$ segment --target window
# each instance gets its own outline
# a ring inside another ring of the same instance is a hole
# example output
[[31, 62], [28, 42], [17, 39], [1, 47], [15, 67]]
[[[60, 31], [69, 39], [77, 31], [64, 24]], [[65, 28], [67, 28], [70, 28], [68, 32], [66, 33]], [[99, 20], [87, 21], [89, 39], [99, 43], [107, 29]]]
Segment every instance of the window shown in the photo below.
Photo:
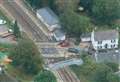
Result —
[[99, 45], [97, 48], [99, 49]]
[[111, 40], [111, 43], [114, 43], [115, 41], [116, 40]]
[[102, 41], [98, 41], [98, 44], [102, 44]]
[[111, 45], [111, 49], [113, 46], [114, 45]]
[[102, 46], [99, 46], [96, 48], [101, 49], [102, 49]]
[[115, 44], [110, 46], [112, 47], [110, 48], [115, 48]]
[[115, 44], [112, 46], [115, 47]]

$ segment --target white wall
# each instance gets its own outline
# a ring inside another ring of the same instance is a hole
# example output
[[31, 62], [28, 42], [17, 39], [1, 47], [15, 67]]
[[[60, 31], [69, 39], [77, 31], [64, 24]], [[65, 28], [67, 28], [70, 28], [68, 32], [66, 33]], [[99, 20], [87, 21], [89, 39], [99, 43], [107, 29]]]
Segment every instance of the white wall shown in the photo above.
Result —
[[89, 37], [87, 38], [81, 38], [82, 43], [83, 42], [87, 42], [91, 41], [91, 38]]
[[[102, 47], [101, 49], [107, 49], [105, 48], [106, 43], [108, 46], [107, 47], [108, 49], [112, 49], [112, 48], [118, 48], [118, 39], [116, 39], [116, 41], [113, 43], [111, 42], [111, 40], [104, 40], [104, 41], [102, 41], [102, 44], [98, 44], [98, 41], [94, 41], [92, 42], [94, 49], [96, 49], [97, 51], [98, 47]], [[111, 45], [115, 47], [111, 47]], [[114, 45], [115, 45], [115, 46]], [[100, 48], [99, 49], [100, 49]]]
[[57, 41], [64, 41], [66, 39], [65, 35], [61, 37], [57, 37], [53, 32], [53, 35]]
[[[107, 49], [105, 47], [106, 43], [108, 45], [108, 49], [117, 48], [118, 48], [118, 39], [115, 39], [115, 42], [111, 42], [111, 40], [104, 40], [103, 39], [102, 44], [98, 44], [98, 41], [95, 41], [94, 38], [94, 32], [92, 32], [91, 37], [92, 44], [94, 49], [97, 50], [99, 49], [97, 48], [100, 47], [101, 47], [103, 48], [99, 48], [100, 49]], [[111, 47], [111, 45], [115, 45], [115, 47]]]

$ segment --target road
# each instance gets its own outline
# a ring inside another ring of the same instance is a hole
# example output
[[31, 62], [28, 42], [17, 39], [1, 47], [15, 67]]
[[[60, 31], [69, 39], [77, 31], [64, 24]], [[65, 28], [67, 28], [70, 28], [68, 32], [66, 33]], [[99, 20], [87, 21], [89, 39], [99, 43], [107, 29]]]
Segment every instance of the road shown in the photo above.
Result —
[[72, 58], [73, 59], [63, 60], [65, 61], [60, 61], [56, 63], [51, 64], [47, 65], [49, 66], [49, 68], [53, 69], [57, 69], [56, 70], [60, 68], [61, 68], [75, 64], [78, 65], [82, 65], [83, 64], [83, 60], [82, 59]]
[[34, 22], [24, 11], [25, 10], [22, 10], [20, 6], [16, 4], [17, 3], [13, 1], [15, 0], [10, 1], [8, 0], [3, 0], [3, 1], [0, 5], [9, 12], [10, 15], [11, 13], [11, 17], [12, 15], [14, 19], [18, 21], [19, 26], [20, 26], [23, 32], [24, 30], [27, 34], [27, 36], [28, 34], [30, 38], [37, 42], [47, 42], [50, 40], [48, 38], [40, 29]]

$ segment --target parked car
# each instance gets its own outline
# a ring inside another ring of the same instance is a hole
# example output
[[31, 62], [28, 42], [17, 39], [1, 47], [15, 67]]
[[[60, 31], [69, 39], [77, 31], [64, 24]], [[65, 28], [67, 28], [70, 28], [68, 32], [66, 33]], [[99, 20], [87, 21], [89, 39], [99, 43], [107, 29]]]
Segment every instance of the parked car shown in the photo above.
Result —
[[79, 53], [79, 50], [75, 48], [69, 48], [68, 51], [69, 52], [78, 54], [76, 53]]

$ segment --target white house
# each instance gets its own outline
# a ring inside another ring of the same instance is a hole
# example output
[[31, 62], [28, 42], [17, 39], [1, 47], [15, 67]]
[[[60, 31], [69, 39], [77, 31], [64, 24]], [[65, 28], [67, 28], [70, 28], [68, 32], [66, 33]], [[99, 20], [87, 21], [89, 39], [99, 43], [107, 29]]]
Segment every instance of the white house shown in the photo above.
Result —
[[38, 12], [36, 13], [38, 18], [45, 24], [47, 28], [50, 32], [54, 31], [54, 29], [59, 28], [61, 27], [59, 21], [58, 17], [57, 16], [49, 7], [44, 7], [46, 8], [42, 8], [36, 11]]
[[119, 34], [117, 30], [109, 30], [105, 31], [101, 31], [95, 32], [93, 31], [91, 34], [91, 39], [92, 45], [95, 50], [107, 49], [111, 49], [118, 48], [118, 46]]

